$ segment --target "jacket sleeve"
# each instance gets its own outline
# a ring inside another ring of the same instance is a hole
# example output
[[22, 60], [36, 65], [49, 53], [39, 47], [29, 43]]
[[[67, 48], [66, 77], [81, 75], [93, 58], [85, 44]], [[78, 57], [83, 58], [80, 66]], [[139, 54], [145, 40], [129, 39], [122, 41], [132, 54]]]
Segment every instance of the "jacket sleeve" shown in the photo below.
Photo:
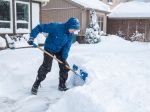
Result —
[[52, 23], [48, 23], [50, 24], [41, 24], [37, 25], [32, 31], [31, 30], [30, 37], [34, 39], [35, 38], [36, 38], [38, 34], [43, 32], [46, 33], [51, 33], [54, 27], [54, 24]]
[[72, 43], [72, 39], [68, 40], [68, 41], [64, 46], [62, 50], [62, 60], [65, 61], [67, 59], [70, 48]]

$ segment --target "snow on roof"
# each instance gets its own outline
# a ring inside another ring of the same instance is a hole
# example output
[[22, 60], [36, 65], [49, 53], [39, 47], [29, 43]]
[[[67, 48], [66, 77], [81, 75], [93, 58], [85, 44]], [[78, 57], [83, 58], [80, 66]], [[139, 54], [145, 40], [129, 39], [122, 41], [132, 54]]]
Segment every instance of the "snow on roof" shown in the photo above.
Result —
[[150, 2], [143, 2], [137, 1], [133, 1], [131, 2], [121, 3], [113, 9], [109, 15], [107, 16], [110, 18], [150, 18]]
[[94, 9], [106, 12], [110, 12], [110, 7], [102, 2], [98, 0], [70, 0], [76, 3], [81, 5], [82, 6], [86, 8]]

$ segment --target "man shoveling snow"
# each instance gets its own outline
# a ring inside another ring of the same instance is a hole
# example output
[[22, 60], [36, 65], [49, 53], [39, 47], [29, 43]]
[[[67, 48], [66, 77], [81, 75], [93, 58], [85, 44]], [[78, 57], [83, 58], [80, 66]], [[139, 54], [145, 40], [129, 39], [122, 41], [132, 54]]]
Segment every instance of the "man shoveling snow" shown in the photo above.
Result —
[[[59, 72], [59, 84], [58, 89], [61, 91], [65, 91], [68, 89], [65, 84], [68, 77], [69, 68], [68, 70], [66, 67], [67, 64], [69, 66], [66, 60], [67, 60], [68, 55], [72, 42], [74, 34], [74, 33], [80, 29], [80, 23], [78, 19], [74, 18], [70, 18], [66, 23], [55, 23], [41, 24], [37, 26], [31, 31], [30, 38], [28, 41], [29, 45], [33, 45], [34, 44], [34, 40], [40, 32], [48, 33], [48, 37], [47, 37], [45, 42], [44, 49], [46, 51], [57, 58], [63, 62], [62, 64], [58, 62], [60, 71]], [[41, 82], [46, 78], [46, 74], [51, 71], [52, 64], [53, 58], [44, 53], [44, 58], [43, 62], [38, 71], [38, 74], [36, 80], [33, 85], [31, 91], [32, 94], [36, 95], [38, 91], [38, 88]]]

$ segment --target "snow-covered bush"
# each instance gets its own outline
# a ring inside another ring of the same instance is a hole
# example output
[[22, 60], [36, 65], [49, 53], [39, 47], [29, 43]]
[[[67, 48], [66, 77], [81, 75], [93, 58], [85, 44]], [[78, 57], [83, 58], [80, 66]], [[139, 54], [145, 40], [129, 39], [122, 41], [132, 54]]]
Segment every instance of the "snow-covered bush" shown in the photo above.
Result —
[[145, 38], [144, 37], [144, 33], [140, 33], [137, 31], [136, 30], [130, 38], [131, 41], [139, 41], [143, 42]]
[[93, 44], [93, 43], [97, 43], [101, 41], [100, 38], [100, 28], [97, 21], [97, 16], [95, 10], [91, 10], [90, 13], [90, 23], [89, 28], [86, 29], [85, 35], [85, 39], [86, 43]]
[[[8, 47], [14, 49], [14, 48], [29, 47], [30, 45], [26, 42], [29, 40], [30, 36], [30, 34], [18, 35], [8, 36], [10, 35], [6, 34], [5, 37], [7, 41], [8, 45]], [[36, 44], [43, 45], [45, 41], [46, 38], [44, 34], [43, 36], [42, 32], [41, 35], [40, 33], [34, 41]]]
[[4, 38], [0, 37], [0, 49], [6, 48], [6, 42]]
[[102, 31], [100, 32], [100, 36], [106, 36], [107, 35], [106, 32]]
[[16, 35], [10, 36], [7, 34], [6, 33], [5, 37], [8, 43], [9, 47], [10, 48], [15, 49], [13, 48], [25, 47], [29, 46], [27, 42], [28, 38], [29, 38], [29, 34], [23, 35]]
[[124, 32], [120, 30], [115, 34], [118, 36], [125, 39], [126, 38], [124, 33], [122, 33]]

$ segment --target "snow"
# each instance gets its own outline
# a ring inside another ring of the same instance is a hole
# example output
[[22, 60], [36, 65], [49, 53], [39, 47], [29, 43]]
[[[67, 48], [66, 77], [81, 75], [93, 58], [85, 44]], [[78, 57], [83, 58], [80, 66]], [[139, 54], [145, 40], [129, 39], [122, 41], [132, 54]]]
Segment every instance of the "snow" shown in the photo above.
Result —
[[[30, 28], [28, 27], [29, 28], [18, 28], [16, 29], [16, 33], [30, 33]], [[29, 26], [29, 24], [27, 25]]]
[[0, 48], [5, 48], [6, 47], [6, 43], [5, 39], [0, 36]]
[[28, 23], [28, 21], [24, 20], [18, 20], [15, 22], [20, 23]]
[[86, 28], [85, 37], [85, 41], [88, 43], [93, 44], [91, 43], [96, 43], [100, 42], [100, 28], [97, 21], [97, 16], [95, 11], [93, 10], [91, 10], [90, 13], [90, 21], [89, 28]]
[[110, 18], [150, 18], [150, 2], [143, 2], [137, 1], [133, 1], [131, 2], [121, 3], [113, 9], [109, 15], [107, 16]]
[[[14, 36], [10, 36], [7, 34], [6, 33], [5, 37], [7, 40], [10, 48], [16, 48], [25, 47], [29, 47], [30, 45], [26, 42], [29, 40], [30, 34], [24, 34], [24, 35], [20, 37]], [[40, 44], [44, 44], [46, 38], [46, 34], [42, 33], [39, 33], [36, 39], [34, 40], [35, 44], [38, 44], [36, 45]]]
[[[150, 43], [131, 42], [127, 41], [115, 36], [101, 36], [101, 42], [97, 44], [80, 44], [76, 43], [72, 46], [68, 60], [70, 65], [77, 64], [82, 68], [86, 69], [89, 74], [89, 76], [84, 86], [74, 87], [69, 90], [65, 92], [61, 92], [57, 90], [58, 80], [58, 75], [59, 71], [57, 62], [54, 61], [51, 73], [48, 73], [46, 80], [42, 82], [42, 86], [39, 90], [38, 96], [30, 95], [30, 90], [33, 83], [36, 77], [38, 69], [42, 62], [43, 58], [42, 52], [35, 48], [23, 49], [11, 50], [7, 49], [7, 50], [0, 51], [0, 112], [66, 112], [150, 112], [150, 74], [150, 65], [148, 60], [150, 59]], [[68, 82], [70, 81], [70, 77], [73, 76], [73, 72], [69, 72], [69, 77]]]
[[6, 42], [4, 38], [0, 37], [0, 48], [5, 48], [6, 46]]
[[70, 0], [76, 3], [81, 5], [86, 8], [94, 9], [107, 12], [110, 12], [110, 7], [102, 2], [98, 0]]
[[12, 33], [12, 31], [13, 33], [12, 28], [0, 28], [0, 33]]

